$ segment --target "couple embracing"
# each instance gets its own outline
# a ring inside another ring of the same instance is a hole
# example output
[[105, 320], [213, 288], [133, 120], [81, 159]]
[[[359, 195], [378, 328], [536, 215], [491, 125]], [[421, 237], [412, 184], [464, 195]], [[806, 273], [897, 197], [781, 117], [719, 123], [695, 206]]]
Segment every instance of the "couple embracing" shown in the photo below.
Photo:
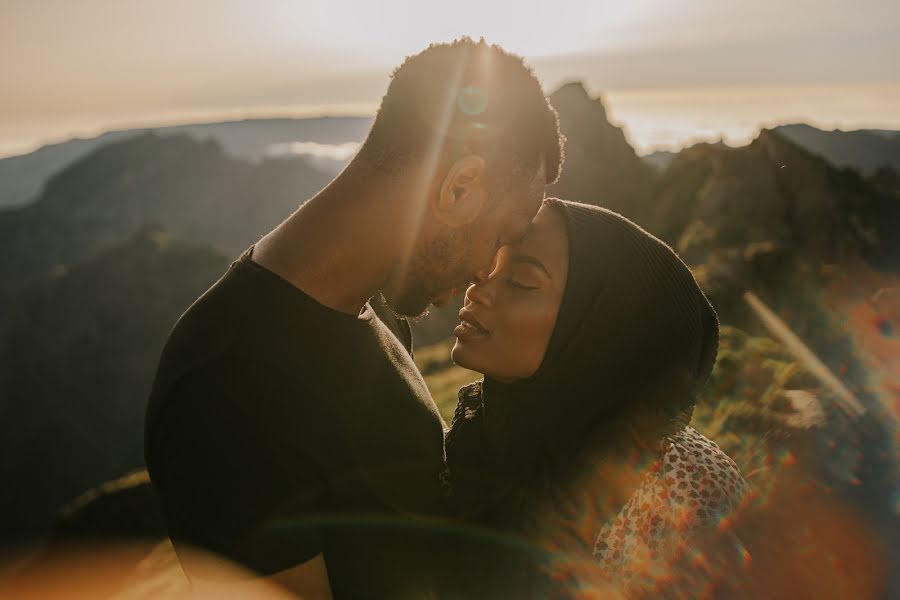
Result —
[[[196, 587], [250, 597], [270, 585], [303, 598], [501, 598], [573, 596], [588, 588], [637, 595], [647, 578], [673, 567], [675, 558], [735, 508], [746, 487], [732, 460], [690, 426], [693, 403], [716, 361], [718, 318], [688, 269], [668, 246], [613, 211], [544, 196], [563, 165], [563, 145], [556, 114], [522, 58], [467, 37], [411, 56], [395, 72], [369, 134], [358, 154], [337, 178], [248, 250], [177, 322], [161, 357], [147, 412], [146, 460], [181, 566]], [[457, 364], [484, 374], [484, 379], [462, 388], [452, 424], [444, 423], [412, 358], [409, 318], [465, 292], [452, 358]], [[210, 556], [241, 567], [240, 575], [224, 575]]]

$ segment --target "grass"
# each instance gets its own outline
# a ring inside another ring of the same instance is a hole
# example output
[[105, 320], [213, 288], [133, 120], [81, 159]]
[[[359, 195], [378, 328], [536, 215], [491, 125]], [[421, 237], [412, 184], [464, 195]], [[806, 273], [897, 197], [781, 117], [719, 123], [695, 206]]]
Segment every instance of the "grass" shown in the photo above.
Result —
[[482, 375], [455, 365], [450, 358], [450, 353], [455, 339], [450, 339], [427, 346], [415, 350], [415, 361], [423, 375], [431, 393], [445, 421], [449, 425], [456, 407], [458, 390], [463, 386], [474, 381], [481, 379]]

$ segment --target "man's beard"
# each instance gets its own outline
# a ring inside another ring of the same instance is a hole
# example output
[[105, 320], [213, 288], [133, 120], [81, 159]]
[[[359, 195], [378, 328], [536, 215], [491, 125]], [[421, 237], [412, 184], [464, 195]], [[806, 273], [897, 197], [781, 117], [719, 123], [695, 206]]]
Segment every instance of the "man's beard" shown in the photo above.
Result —
[[[402, 288], [389, 295], [384, 294], [388, 304], [396, 314], [406, 317], [421, 317], [428, 313], [429, 306], [442, 294], [454, 288], [461, 288], [466, 285], [469, 279], [464, 266], [470, 263], [468, 239], [461, 231], [452, 237], [433, 241], [430, 245], [427, 254], [411, 261], [409, 271]], [[458, 270], [449, 274], [450, 269]]]
[[435, 280], [424, 260], [412, 260], [404, 279], [385, 289], [382, 292], [388, 306], [397, 316], [414, 318], [424, 316], [427, 312], [430, 305], [439, 292], [432, 289], [426, 283]]
[[399, 316], [412, 318], [421, 317], [427, 314], [429, 307], [435, 296], [431, 291], [420, 285], [415, 285], [404, 290], [396, 299], [392, 298], [386, 298], [388, 304], [393, 311]]

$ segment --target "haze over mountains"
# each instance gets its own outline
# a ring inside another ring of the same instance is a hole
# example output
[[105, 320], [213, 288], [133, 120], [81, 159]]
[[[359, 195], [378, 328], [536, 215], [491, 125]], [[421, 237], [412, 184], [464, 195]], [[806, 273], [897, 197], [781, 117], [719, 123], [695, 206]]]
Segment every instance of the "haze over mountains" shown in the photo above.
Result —
[[[4, 539], [41, 537], [48, 531], [56, 509], [84, 490], [141, 466], [143, 412], [157, 357], [171, 325], [188, 305], [224, 271], [230, 260], [327, 183], [332, 176], [301, 158], [266, 158], [270, 144], [303, 141], [334, 144], [363, 139], [369, 120], [341, 119], [249, 121], [181, 128], [160, 133], [115, 132], [90, 141], [70, 142], [0, 162], [0, 196], [19, 206], [0, 211], [0, 483], [5, 491], [0, 501], [0, 533]], [[891, 273], [900, 273], [900, 195], [872, 183], [873, 165], [896, 165], [891, 136], [866, 132], [889, 142], [861, 154], [838, 143], [806, 149], [818, 136], [798, 127], [763, 131], [748, 147], [732, 148], [719, 144], [700, 144], [673, 155], [667, 167], [654, 167], [636, 154], [620, 128], [609, 122], [603, 102], [588, 95], [580, 84], [568, 84], [551, 95], [569, 144], [562, 178], [548, 193], [605, 206], [624, 213], [679, 249], [730, 325], [753, 328], [739, 300], [746, 289], [758, 292], [795, 323], [804, 320], [808, 343], [815, 349], [834, 347], [832, 332], [807, 326], [821, 314], [808, 309], [810, 292], [828, 287], [821, 265], [848, 272], [859, 263]], [[832, 352], [835, 370], [842, 360], [853, 375], [852, 357]], [[37, 189], [30, 203], [11, 190]], [[838, 155], [861, 171], [840, 167], [829, 157]], [[4, 174], [21, 168], [22, 178], [10, 184]]]

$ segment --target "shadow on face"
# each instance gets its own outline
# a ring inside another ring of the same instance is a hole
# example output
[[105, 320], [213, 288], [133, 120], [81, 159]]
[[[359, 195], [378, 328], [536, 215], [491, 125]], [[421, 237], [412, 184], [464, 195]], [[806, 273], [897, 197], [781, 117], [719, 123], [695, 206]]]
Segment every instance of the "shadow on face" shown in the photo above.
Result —
[[539, 211], [526, 235], [517, 243], [501, 247], [489, 276], [479, 280], [467, 289], [464, 307], [460, 312], [460, 325], [453, 331], [457, 339], [451, 357], [457, 364], [503, 382], [510, 382], [532, 376], [540, 367], [555, 325], [566, 284], [568, 265], [568, 238], [563, 216], [552, 206], [545, 204]]

